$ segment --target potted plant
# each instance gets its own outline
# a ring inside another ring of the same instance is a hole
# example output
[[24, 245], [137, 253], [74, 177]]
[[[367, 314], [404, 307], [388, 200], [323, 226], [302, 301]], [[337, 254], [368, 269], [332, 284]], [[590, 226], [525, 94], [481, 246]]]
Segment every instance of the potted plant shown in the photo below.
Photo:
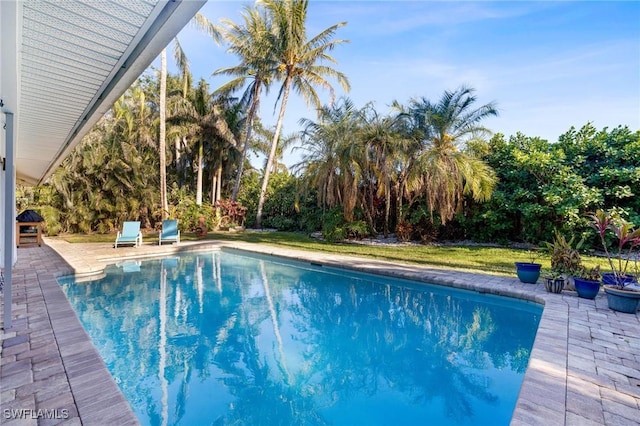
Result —
[[[632, 260], [637, 270], [637, 252], [640, 247], [640, 228], [634, 230], [634, 225], [620, 218], [616, 218], [602, 210], [597, 210], [591, 217], [591, 225], [597, 232], [612, 272], [604, 280], [604, 288], [610, 309], [626, 313], [635, 313], [640, 306], [640, 288], [637, 284], [637, 277], [627, 271]], [[609, 250], [605, 237], [609, 231], [617, 238], [617, 248], [613, 251]]]
[[556, 293], [561, 293], [565, 286], [565, 282], [566, 282], [565, 278], [562, 273], [553, 270], [549, 273], [544, 275], [544, 285], [547, 292]]
[[575, 288], [573, 284], [572, 277], [578, 274], [582, 266], [579, 250], [584, 242], [584, 238], [573, 248], [574, 237], [568, 240], [557, 230], [555, 232], [553, 243], [546, 242], [545, 245], [550, 257], [552, 275], [563, 277], [567, 288], [571, 290]]
[[535, 250], [529, 250], [530, 262], [515, 262], [516, 272], [518, 277], [521, 282], [535, 284], [540, 276], [542, 264], [536, 263], [535, 260], [538, 254]]
[[594, 299], [600, 291], [600, 285], [601, 275], [599, 266], [589, 269], [581, 265], [581, 268], [573, 278], [576, 292], [577, 292], [579, 297], [589, 299]]

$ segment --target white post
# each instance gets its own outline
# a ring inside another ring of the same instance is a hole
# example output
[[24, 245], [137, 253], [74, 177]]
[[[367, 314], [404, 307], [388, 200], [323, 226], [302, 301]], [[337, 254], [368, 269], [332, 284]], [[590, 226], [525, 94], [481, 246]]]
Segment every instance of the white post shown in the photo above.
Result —
[[6, 122], [6, 154], [4, 166], [5, 179], [4, 196], [4, 252], [4, 329], [7, 330], [12, 327], [12, 279], [13, 255], [15, 248], [14, 238], [15, 228], [15, 163], [14, 118], [13, 113], [5, 112]]

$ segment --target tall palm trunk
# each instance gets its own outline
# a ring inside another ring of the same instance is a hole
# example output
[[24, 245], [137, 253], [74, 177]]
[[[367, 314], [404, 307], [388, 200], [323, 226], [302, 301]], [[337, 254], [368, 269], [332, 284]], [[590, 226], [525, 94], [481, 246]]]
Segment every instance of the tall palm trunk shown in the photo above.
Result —
[[223, 167], [221, 162], [219, 162], [216, 168], [216, 172], [212, 174], [211, 183], [211, 204], [215, 207], [216, 202], [221, 199], [221, 184]]
[[218, 185], [218, 174], [216, 173], [212, 173], [211, 176], [211, 192], [209, 193], [211, 196], [211, 206], [215, 206], [218, 199], [216, 195], [216, 188]]
[[196, 205], [202, 205], [203, 193], [203, 171], [204, 163], [203, 156], [204, 158], [203, 151], [203, 141], [200, 139], [199, 143], [197, 165], [198, 169], [197, 172], [196, 195]]
[[166, 49], [163, 49], [161, 55], [160, 93], [160, 109], [159, 148], [160, 176], [160, 185], [161, 217], [163, 220], [168, 218], [168, 211], [166, 165], [166, 86], [167, 70]]
[[218, 166], [217, 173], [216, 194], [215, 200], [217, 201], [217, 200], [221, 199], [221, 185], [223, 168], [222, 166], [222, 162], [220, 162]]
[[181, 156], [181, 152], [180, 148], [181, 138], [177, 135], [174, 140], [175, 157], [175, 162], [176, 178], [178, 186], [181, 187], [182, 185], [181, 174], [182, 176]]
[[276, 154], [278, 142], [282, 126], [291, 85], [291, 80], [288, 76], [284, 84], [285, 84], [284, 92], [282, 102], [274, 135], [271, 146], [270, 152], [265, 169], [257, 210], [256, 223], [256, 228], [261, 228], [263, 210], [270, 173]]
[[254, 88], [253, 98], [247, 119], [247, 124], [246, 135], [242, 152], [241, 159], [236, 179], [232, 193], [232, 201], [236, 201], [242, 176], [250, 139], [253, 128], [253, 123], [259, 101], [261, 86], [260, 84], [256, 83]]
[[390, 217], [391, 203], [391, 180], [388, 173], [385, 179], [385, 210], [384, 227], [383, 231], [385, 239], [388, 235], [390, 231], [389, 228]]

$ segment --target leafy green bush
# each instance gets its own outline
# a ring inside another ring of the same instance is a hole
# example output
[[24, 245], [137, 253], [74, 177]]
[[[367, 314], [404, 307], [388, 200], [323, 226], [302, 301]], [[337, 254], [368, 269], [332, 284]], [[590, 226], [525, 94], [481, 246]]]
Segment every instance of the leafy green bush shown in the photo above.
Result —
[[298, 231], [298, 226], [297, 221], [293, 218], [282, 215], [273, 216], [266, 218], [263, 222], [263, 226], [267, 228], [272, 228], [276, 229], [280, 231]]
[[297, 226], [299, 231], [302, 231], [306, 233], [311, 233], [320, 230], [322, 227], [322, 216], [321, 211], [315, 204], [315, 199], [312, 206], [301, 206], [301, 209], [298, 215]]
[[332, 242], [344, 240], [347, 236], [347, 231], [345, 224], [342, 208], [338, 206], [331, 209], [325, 214], [322, 226], [322, 234], [325, 240]]
[[241, 204], [247, 208], [245, 223], [245, 226], [249, 228], [254, 226], [257, 212], [257, 207], [261, 186], [261, 174], [254, 170], [252, 170], [244, 173], [241, 183], [237, 199]]
[[371, 235], [371, 231], [368, 224], [362, 220], [358, 220], [345, 224], [344, 228], [346, 232], [348, 238], [353, 239], [362, 239], [367, 237]]

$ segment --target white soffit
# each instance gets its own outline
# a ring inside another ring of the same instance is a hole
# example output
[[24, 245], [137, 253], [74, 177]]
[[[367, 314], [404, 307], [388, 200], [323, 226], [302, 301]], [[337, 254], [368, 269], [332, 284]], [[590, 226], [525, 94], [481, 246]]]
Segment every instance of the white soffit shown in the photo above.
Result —
[[19, 101], [17, 119], [16, 167], [18, 181], [29, 184], [42, 183], [55, 169], [96, 122], [200, 9], [207, 0], [88, 0], [80, 1], [64, 0], [26, 0], [22, 2], [22, 21], [19, 44]]

